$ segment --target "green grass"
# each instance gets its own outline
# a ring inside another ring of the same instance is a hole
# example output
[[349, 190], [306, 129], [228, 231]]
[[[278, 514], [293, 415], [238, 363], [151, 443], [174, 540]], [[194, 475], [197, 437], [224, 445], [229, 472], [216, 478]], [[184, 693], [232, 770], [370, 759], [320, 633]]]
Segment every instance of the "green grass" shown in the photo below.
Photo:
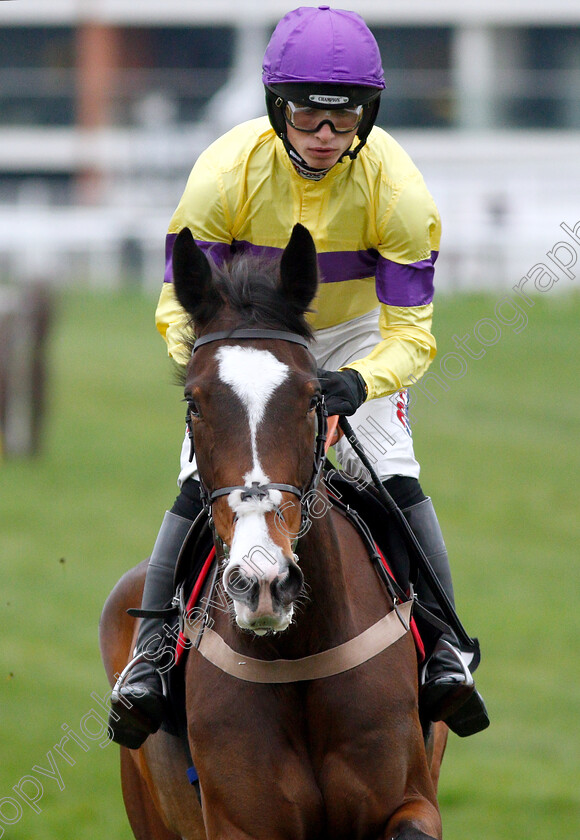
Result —
[[[50, 395], [42, 456], [31, 460], [6, 460], [0, 465], [2, 546], [0, 556], [0, 724], [3, 730], [0, 769], [0, 835], [15, 840], [87, 840], [131, 837], [121, 801], [115, 746], [103, 744], [97, 719], [84, 717], [98, 707], [90, 693], [106, 694], [107, 687], [98, 652], [97, 623], [103, 602], [118, 576], [149, 552], [165, 509], [173, 500], [184, 405], [152, 323], [155, 300], [135, 294], [95, 294], [62, 294], [50, 348]], [[576, 486], [580, 408], [575, 355], [580, 298], [545, 295], [528, 311], [529, 323], [520, 334], [503, 326], [501, 339], [479, 360], [469, 359], [464, 377], [448, 383], [448, 392], [433, 387], [434, 403], [419, 392], [412, 407], [416, 449], [422, 464], [423, 489], [433, 496], [449, 547], [460, 614], [469, 631], [479, 636], [484, 657], [477, 678], [492, 718], [490, 730], [466, 740], [451, 737], [441, 779], [440, 798], [446, 840], [537, 840], [580, 833], [580, 797], [578, 781], [580, 682], [578, 678], [580, 588], [575, 547], [579, 533]], [[436, 323], [440, 358], [454, 350], [452, 335], [472, 333], [481, 317], [495, 317], [493, 296], [441, 298]], [[80, 735], [83, 718], [95, 737], [83, 736], [87, 750], [69, 740], [70, 764], [55, 751], [67, 725]], [[13, 788], [37, 801], [38, 814]]]
[[[0, 797], [14, 797], [13, 787], [37, 765], [50, 769], [47, 753], [50, 749], [62, 774], [63, 791], [55, 779], [40, 775], [44, 788], [39, 815], [23, 802], [23, 817], [6, 831], [6, 837], [41, 840], [61, 838], [131, 838], [122, 806], [115, 745], [99, 746], [104, 740], [87, 741], [88, 751], [69, 741], [70, 765], [53, 750], [65, 733], [61, 727], [66, 723], [80, 736], [80, 721], [95, 705], [91, 692], [105, 696], [107, 686], [98, 651], [97, 626], [104, 599], [122, 572], [150, 552], [164, 510], [177, 494], [176, 477], [184, 414], [179, 388], [172, 384], [172, 372], [152, 323], [154, 300], [132, 295], [64, 295], [60, 301], [50, 349], [50, 395], [42, 458], [0, 464], [2, 533], [0, 627], [0, 678], [3, 742], [0, 770]], [[18, 813], [6, 802], [4, 815], [16, 817]], [[31, 782], [23, 788], [32, 798], [36, 795]], [[98, 721], [92, 722], [91, 731], [99, 733]]]
[[[580, 798], [578, 780], [580, 682], [577, 667], [580, 650], [579, 583], [576, 561], [579, 534], [577, 478], [579, 471], [580, 394], [575, 354], [580, 298], [535, 299], [527, 327], [519, 335], [505, 327], [500, 341], [480, 360], [471, 360], [464, 378], [447, 382], [450, 391], [433, 388], [436, 405], [420, 394], [414, 404], [416, 448], [422, 465], [422, 485], [435, 499], [452, 559], [458, 606], [466, 626], [480, 638], [484, 657], [476, 682], [487, 700], [492, 721], [490, 729], [466, 741], [451, 737], [443, 772], [440, 797], [446, 838], [543, 838], [580, 832]], [[481, 317], [493, 317], [493, 300], [484, 296], [441, 301], [436, 326], [441, 356], [455, 348], [450, 337], [470, 333]]]

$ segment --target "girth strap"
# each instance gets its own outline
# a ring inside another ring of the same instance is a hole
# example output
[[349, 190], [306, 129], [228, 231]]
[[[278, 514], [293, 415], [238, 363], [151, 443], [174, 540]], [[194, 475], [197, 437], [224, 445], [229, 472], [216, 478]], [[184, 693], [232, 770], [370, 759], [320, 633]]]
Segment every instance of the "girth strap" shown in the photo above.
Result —
[[[216, 632], [209, 628], [205, 628], [198, 650], [207, 660], [226, 673], [241, 680], [257, 683], [287, 683], [318, 679], [336, 675], [357, 667], [385, 650], [409, 631], [412, 601], [408, 601], [395, 608], [380, 620], [357, 636], [342, 644], [313, 655], [294, 660], [261, 660], [245, 656], [232, 649]], [[195, 643], [199, 635], [186, 621], [184, 631], [188, 639]]]

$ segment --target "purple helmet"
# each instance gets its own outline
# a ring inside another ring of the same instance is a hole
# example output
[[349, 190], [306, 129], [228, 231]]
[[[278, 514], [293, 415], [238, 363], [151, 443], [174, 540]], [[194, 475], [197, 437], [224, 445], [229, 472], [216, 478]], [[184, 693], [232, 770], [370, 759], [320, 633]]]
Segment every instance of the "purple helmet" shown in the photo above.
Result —
[[264, 56], [262, 79], [266, 89], [266, 100], [269, 118], [274, 129], [288, 147], [284, 109], [287, 101], [298, 102], [321, 108], [364, 106], [364, 115], [357, 132], [359, 143], [350, 156], [355, 158], [365, 142], [378, 114], [380, 94], [385, 85], [380, 53], [376, 40], [361, 17], [355, 12], [335, 9], [322, 5], [317, 7], [301, 7], [290, 12], [282, 18], [274, 30]]
[[377, 42], [361, 17], [356, 12], [333, 9], [326, 5], [318, 7], [302, 7], [290, 12], [282, 18], [276, 27], [266, 50], [263, 65], [263, 83], [268, 88], [282, 84], [305, 83], [318, 83], [332, 85], [362, 86], [382, 90], [385, 86], [381, 58]]

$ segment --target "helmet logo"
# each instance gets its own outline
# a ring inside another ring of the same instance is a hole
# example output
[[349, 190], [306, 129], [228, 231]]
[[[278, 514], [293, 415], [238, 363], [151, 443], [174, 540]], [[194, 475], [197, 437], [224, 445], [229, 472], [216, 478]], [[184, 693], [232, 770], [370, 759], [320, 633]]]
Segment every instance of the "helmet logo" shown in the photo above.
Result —
[[328, 95], [318, 94], [312, 94], [307, 98], [311, 101], [319, 104], [330, 105], [343, 105], [349, 103], [349, 97], [347, 96]]

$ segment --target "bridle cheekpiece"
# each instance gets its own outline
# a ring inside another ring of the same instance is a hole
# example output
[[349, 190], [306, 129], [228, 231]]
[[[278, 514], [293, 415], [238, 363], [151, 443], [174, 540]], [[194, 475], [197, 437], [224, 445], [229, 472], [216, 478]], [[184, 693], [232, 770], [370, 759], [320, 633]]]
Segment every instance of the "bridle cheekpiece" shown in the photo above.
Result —
[[[304, 502], [317, 487], [320, 480], [325, 459], [325, 445], [327, 434], [327, 412], [323, 395], [320, 393], [316, 402], [317, 431], [314, 450], [313, 472], [306, 487], [301, 488], [288, 484], [275, 482], [263, 484], [253, 481], [251, 485], [238, 485], [220, 488], [208, 491], [200, 477], [201, 500], [213, 529], [212, 504], [216, 499], [238, 490], [241, 491], [240, 501], [267, 499], [269, 490], [275, 490], [291, 493], [297, 497], [301, 504], [301, 533], [308, 517], [308, 511]], [[310, 351], [307, 339], [293, 332], [274, 329], [259, 328], [235, 328], [235, 329], [209, 333], [197, 339], [193, 346], [192, 357], [201, 346], [220, 340], [248, 339], [280, 340], [298, 344]], [[189, 428], [190, 439], [193, 434]]]

